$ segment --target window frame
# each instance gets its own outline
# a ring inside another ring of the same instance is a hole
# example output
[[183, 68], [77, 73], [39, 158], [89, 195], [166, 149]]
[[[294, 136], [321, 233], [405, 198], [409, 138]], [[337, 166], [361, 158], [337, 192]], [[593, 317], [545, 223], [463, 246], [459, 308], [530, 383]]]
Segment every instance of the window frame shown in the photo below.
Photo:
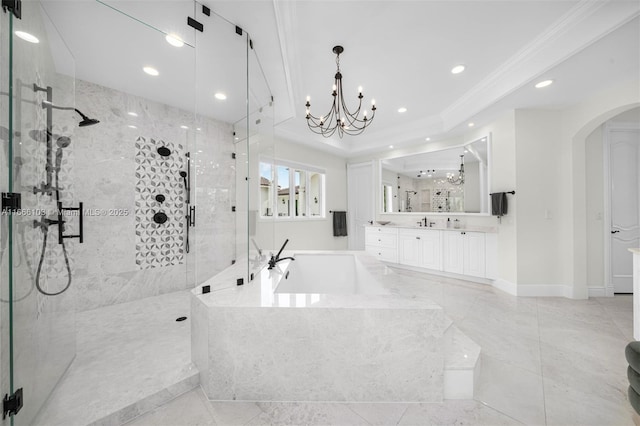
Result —
[[[259, 220], [264, 221], [268, 220], [293, 221], [326, 220], [326, 170], [315, 166], [282, 159], [278, 159], [267, 157], [259, 157], [259, 170], [262, 164], [266, 164], [270, 166], [272, 174], [269, 193], [271, 194], [270, 204], [272, 206], [272, 216], [265, 216], [260, 208]], [[280, 203], [278, 167], [284, 167], [288, 168], [288, 204], [287, 215], [281, 216], [278, 213], [278, 201]], [[312, 215], [312, 204], [316, 201], [310, 196], [311, 186], [311, 176], [316, 174], [320, 176], [320, 182], [318, 182], [318, 193], [319, 215]], [[296, 185], [296, 172], [300, 172], [304, 177], [304, 186], [305, 192], [303, 206], [298, 205], [298, 215], [296, 215], [296, 203], [301, 197], [300, 190], [301, 184]], [[263, 203], [262, 192], [258, 193], [260, 198], [259, 203]], [[296, 187], [298, 187], [298, 194], [296, 194]]]

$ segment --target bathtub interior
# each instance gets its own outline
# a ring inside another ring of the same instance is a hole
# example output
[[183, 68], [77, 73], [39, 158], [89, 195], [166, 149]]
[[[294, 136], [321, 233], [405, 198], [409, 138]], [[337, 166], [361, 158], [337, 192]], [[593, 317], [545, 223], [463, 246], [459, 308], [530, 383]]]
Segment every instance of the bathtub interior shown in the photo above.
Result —
[[275, 289], [275, 293], [333, 294], [383, 294], [387, 293], [379, 281], [372, 276], [360, 263], [356, 256], [352, 254], [305, 254], [299, 253], [294, 255], [295, 260], [288, 263], [280, 281]]

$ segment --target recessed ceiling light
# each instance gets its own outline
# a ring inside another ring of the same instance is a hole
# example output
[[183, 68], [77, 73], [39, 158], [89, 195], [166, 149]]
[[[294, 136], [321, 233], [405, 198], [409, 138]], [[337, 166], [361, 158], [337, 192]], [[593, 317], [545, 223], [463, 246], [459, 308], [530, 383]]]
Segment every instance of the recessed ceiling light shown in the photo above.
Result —
[[428, 137], [424, 140], [429, 141], [432, 139], [429, 137]]
[[183, 129], [188, 129], [189, 127], [185, 125], [181, 125], [180, 128]]
[[195, 130], [200, 131], [201, 131], [201, 127], [200, 129], [199, 127]]
[[472, 122], [470, 122], [469, 124], [468, 122], [468, 127], [473, 127], [476, 125]]
[[451, 69], [451, 73], [456, 74], [458, 74], [464, 71], [465, 70], [465, 66], [460, 64], [456, 66]]
[[159, 75], [159, 71], [156, 69], [152, 67], [147, 66], [143, 68], [143, 70], [144, 72], [152, 76], [157, 76]]
[[227, 97], [224, 93], [220, 92], [216, 93], [215, 93], [214, 97], [219, 100], [226, 100], [227, 98]]
[[138, 128], [134, 125], [128, 125], [129, 128], [133, 129], [137, 129]]
[[393, 145], [389, 145], [389, 148], [392, 149], [395, 147]]
[[29, 33], [21, 31], [15, 31], [14, 34], [18, 37], [28, 42], [36, 44], [39, 43], [39, 39], [33, 35]]
[[181, 47], [184, 45], [184, 41], [178, 36], [174, 34], [167, 34], [165, 38], [168, 43], [175, 47]]
[[541, 88], [546, 87], [552, 84], [553, 82], [553, 80], [545, 80], [535, 84], [536, 89], [537, 88]]
[[399, 113], [403, 113], [407, 111], [407, 108], [403, 107], [402, 107], [397, 110]]
[[131, 111], [127, 113], [129, 114], [128, 115], [135, 117], [136, 117], [139, 115], [135, 112]]

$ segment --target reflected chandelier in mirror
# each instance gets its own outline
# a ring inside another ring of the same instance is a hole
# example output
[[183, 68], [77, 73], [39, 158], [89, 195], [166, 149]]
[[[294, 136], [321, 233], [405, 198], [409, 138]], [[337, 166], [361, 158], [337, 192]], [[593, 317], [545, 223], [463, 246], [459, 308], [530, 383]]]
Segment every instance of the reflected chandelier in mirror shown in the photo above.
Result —
[[415, 154], [382, 160], [380, 168], [382, 213], [455, 213], [488, 214], [489, 200], [489, 165], [490, 161], [489, 136], [462, 145], [441, 150]]

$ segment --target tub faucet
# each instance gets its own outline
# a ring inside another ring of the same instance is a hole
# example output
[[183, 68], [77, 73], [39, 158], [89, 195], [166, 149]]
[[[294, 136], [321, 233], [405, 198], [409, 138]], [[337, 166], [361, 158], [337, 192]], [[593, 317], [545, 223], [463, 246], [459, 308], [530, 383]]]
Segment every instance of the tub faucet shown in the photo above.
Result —
[[272, 253], [270, 259], [268, 269], [273, 269], [277, 263], [283, 260], [289, 259], [293, 261], [294, 260], [296, 260], [292, 257], [290, 257], [280, 258], [280, 255], [289, 241], [290, 240], [286, 239], [281, 248], [275, 256]]

